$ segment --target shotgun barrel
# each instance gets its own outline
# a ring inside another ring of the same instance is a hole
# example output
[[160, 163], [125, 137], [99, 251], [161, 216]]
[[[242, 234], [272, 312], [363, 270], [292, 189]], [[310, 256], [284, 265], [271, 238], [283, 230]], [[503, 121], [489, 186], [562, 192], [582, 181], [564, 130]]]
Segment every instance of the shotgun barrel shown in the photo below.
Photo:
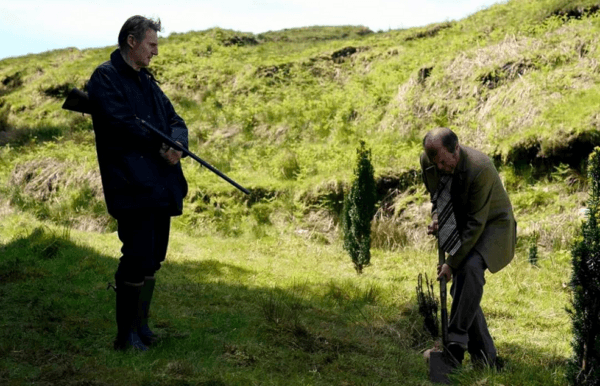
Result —
[[[142, 119], [136, 117], [137, 121], [145, 128], [162, 139], [167, 144], [171, 147], [186, 154], [196, 161], [244, 193], [249, 195], [250, 191], [246, 189], [210, 164], [199, 157], [147, 122]], [[86, 93], [76, 88], [73, 88], [67, 97], [62, 107], [63, 109], [91, 115], [93, 110], [89, 97]]]

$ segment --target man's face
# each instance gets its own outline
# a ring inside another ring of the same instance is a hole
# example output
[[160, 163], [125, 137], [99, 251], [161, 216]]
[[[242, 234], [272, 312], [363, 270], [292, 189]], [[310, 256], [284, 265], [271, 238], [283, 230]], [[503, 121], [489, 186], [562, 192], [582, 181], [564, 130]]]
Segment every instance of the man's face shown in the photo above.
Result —
[[435, 157], [431, 160], [435, 165], [438, 171], [443, 174], [453, 174], [455, 169], [458, 164], [460, 156], [459, 145], [457, 144], [453, 152], [449, 152], [442, 144], [441, 139], [432, 144], [432, 147], [436, 149], [437, 153]]
[[145, 37], [142, 41], [138, 41], [133, 38], [133, 46], [131, 49], [131, 58], [137, 67], [141, 68], [148, 67], [152, 58], [158, 55], [158, 41], [157, 32], [149, 28], [146, 32]]

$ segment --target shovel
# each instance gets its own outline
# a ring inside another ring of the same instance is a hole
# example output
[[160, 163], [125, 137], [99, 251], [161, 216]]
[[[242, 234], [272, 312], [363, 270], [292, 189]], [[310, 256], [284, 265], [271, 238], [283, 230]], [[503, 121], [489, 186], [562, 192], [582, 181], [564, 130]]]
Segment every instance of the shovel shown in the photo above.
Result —
[[[447, 352], [448, 334], [447, 296], [446, 278], [442, 277], [440, 281], [440, 293], [441, 313], [442, 341], [443, 351], [434, 351], [430, 353], [429, 367], [430, 382], [437, 383], [449, 384], [450, 382], [448, 375], [454, 368]], [[442, 249], [438, 237], [438, 248], [439, 264], [442, 265], [445, 263], [445, 253]]]

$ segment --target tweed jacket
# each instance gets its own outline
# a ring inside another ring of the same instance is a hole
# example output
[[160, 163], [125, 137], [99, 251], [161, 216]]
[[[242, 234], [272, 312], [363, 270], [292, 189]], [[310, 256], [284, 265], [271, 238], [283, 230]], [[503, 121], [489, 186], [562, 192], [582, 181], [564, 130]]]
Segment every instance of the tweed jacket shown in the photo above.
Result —
[[171, 103], [159, 87], [156, 81], [145, 68], [137, 72], [126, 63], [117, 48], [111, 55], [111, 60], [101, 65], [96, 69], [87, 85], [90, 101], [94, 109], [92, 116], [96, 140], [96, 147], [103, 188], [108, 211], [112, 216], [117, 218], [131, 210], [159, 210], [172, 215], [182, 214], [183, 198], [187, 193], [188, 187], [179, 163], [171, 167], [158, 153], [162, 141], [142, 126], [135, 118], [143, 118], [187, 148], [188, 140], [188, 131], [184, 121], [175, 111]]
[[[506, 191], [503, 186], [497, 170], [488, 156], [475, 149], [460, 145], [460, 157], [452, 179], [451, 197], [461, 241], [461, 248], [452, 256], [448, 256], [446, 262], [452, 269], [457, 269], [466, 257], [473, 249], [481, 254], [490, 272], [495, 273], [502, 269], [513, 259], [516, 241], [516, 224], [510, 200]], [[433, 196], [437, 189], [439, 178], [436, 167], [429, 159], [426, 154], [422, 153], [420, 159], [423, 181], [432, 198], [433, 212], [437, 211]]]

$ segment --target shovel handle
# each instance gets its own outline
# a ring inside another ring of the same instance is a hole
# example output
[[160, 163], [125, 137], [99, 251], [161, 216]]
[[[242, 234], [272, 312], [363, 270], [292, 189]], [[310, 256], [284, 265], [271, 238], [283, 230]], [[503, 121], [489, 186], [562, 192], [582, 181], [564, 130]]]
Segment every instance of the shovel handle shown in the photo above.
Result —
[[[447, 285], [445, 275], [440, 280], [440, 292], [441, 314], [442, 340], [443, 347], [446, 347], [448, 342], [448, 323], [447, 300]], [[438, 236], [438, 248], [439, 266], [443, 265], [445, 262], [445, 253], [440, 244]]]

